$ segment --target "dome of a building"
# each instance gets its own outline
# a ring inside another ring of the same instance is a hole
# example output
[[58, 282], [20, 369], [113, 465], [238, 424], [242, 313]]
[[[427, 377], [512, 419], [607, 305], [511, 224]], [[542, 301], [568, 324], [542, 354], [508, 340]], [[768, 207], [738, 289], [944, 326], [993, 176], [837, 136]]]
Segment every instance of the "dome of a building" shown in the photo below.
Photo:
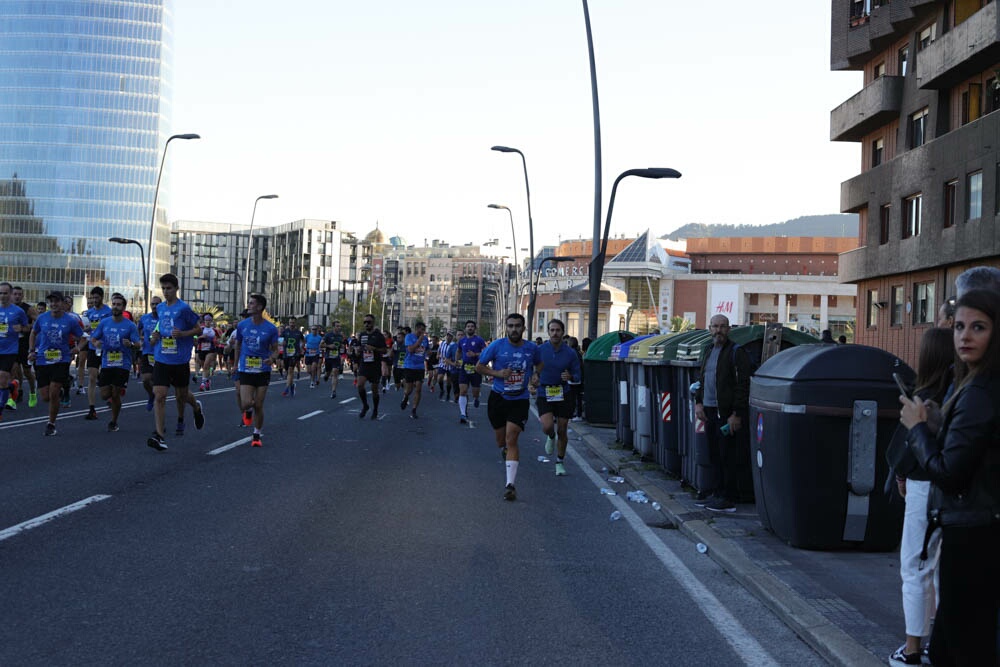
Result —
[[378, 223], [376, 223], [376, 228], [366, 235], [364, 241], [368, 245], [384, 245], [388, 243], [388, 236], [378, 228]]

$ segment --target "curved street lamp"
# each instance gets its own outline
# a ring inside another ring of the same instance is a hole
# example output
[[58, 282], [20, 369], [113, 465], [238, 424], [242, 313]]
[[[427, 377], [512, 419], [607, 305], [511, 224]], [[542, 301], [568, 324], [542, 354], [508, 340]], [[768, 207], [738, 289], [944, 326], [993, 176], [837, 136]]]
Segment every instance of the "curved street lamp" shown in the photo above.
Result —
[[[149, 271], [153, 271], [154, 257], [153, 239], [154, 233], [159, 189], [165, 160], [170, 142], [175, 139], [186, 140], [201, 139], [200, 135], [195, 133], [187, 133], [183, 134], [176, 134], [169, 137], [165, 143], [160, 163], [157, 180], [154, 192], [154, 197], [148, 241]], [[145, 296], [146, 302], [146, 308], [148, 309], [150, 301], [150, 295], [148, 287], [148, 280], [145, 280], [146, 292]]]
[[588, 336], [592, 339], [596, 339], [598, 335], [597, 318], [598, 318], [600, 285], [602, 279], [613, 209], [617, 188], [620, 181], [629, 176], [635, 176], [648, 179], [681, 178], [681, 173], [671, 168], [647, 168], [643, 169], [631, 169], [621, 173], [614, 182], [610, 199], [599, 253], [594, 254], [588, 271], [590, 292], [589, 296], [588, 327]]
[[253, 229], [256, 210], [258, 202], [263, 199], [274, 199], [278, 198], [278, 194], [271, 194], [257, 197], [254, 204], [249, 231], [246, 264], [244, 279], [244, 294], [248, 299], [249, 293], [249, 288], [250, 264], [252, 253]]
[[107, 241], [118, 244], [135, 244], [139, 249], [141, 261], [142, 269], [144, 293], [146, 298], [145, 309], [149, 309], [149, 291], [146, 266], [145, 255], [142, 244], [137, 240], [119, 237], [111, 237]]
[[[531, 212], [530, 197], [530, 190], [526, 165], [526, 160], [524, 155], [520, 150], [510, 147], [497, 145], [490, 148], [494, 151], [506, 153], [516, 153], [521, 156], [524, 173], [529, 223], [529, 250], [530, 254], [529, 267], [529, 283], [531, 280], [531, 276], [533, 272], [534, 256], [533, 221]], [[529, 302], [528, 320], [531, 321], [534, 315], [533, 308], [534, 302]]]
[[512, 242], [514, 261], [514, 265], [516, 270], [514, 287], [516, 293], [519, 270], [520, 267], [517, 258], [517, 249], [516, 236], [512, 214], [510, 208], [504, 205], [494, 204], [489, 204], [487, 208], [507, 210], [510, 220], [512, 232]]

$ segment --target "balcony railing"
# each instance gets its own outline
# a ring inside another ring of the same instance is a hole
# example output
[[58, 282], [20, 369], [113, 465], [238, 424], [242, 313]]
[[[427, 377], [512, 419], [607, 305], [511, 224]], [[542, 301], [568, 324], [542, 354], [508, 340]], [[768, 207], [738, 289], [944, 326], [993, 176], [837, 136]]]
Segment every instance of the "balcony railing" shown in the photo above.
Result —
[[831, 141], [860, 141], [865, 135], [897, 118], [901, 108], [904, 78], [900, 76], [881, 76], [831, 112]]

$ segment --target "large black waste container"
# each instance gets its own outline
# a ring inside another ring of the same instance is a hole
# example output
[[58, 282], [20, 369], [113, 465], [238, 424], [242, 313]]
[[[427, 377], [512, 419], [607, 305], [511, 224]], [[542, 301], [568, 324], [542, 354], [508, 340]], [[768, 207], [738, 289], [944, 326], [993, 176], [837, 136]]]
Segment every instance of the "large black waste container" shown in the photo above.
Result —
[[884, 452], [899, 421], [899, 391], [890, 375], [896, 371], [912, 384], [913, 371], [896, 357], [880, 349], [857, 345], [811, 345], [786, 349], [765, 362], [751, 379], [751, 445], [757, 510], [764, 526], [793, 546], [810, 549], [864, 548], [870, 550], [892, 550], [901, 537], [903, 504], [891, 504], [882, 490], [888, 471]]
[[618, 388], [618, 398], [614, 416], [616, 431], [616, 441], [627, 447], [634, 447], [635, 416], [634, 405], [636, 388], [633, 382], [633, 378], [626, 363], [631, 347], [650, 336], [646, 335], [627, 340], [615, 346], [609, 358], [612, 365], [613, 378]]
[[625, 331], [617, 331], [603, 335], [591, 343], [584, 358], [584, 397], [586, 422], [593, 424], [614, 424], [613, 410], [618, 399], [618, 388], [612, 378], [612, 365], [608, 360], [613, 346], [634, 337], [633, 333]]

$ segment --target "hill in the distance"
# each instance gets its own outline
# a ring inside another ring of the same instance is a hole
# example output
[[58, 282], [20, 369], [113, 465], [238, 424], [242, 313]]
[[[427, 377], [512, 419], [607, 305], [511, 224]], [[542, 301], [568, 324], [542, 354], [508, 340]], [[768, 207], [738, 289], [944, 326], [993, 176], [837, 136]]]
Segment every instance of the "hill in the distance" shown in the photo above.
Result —
[[858, 233], [858, 216], [854, 214], [829, 214], [804, 216], [783, 222], [763, 225], [740, 225], [689, 223], [662, 237], [674, 241], [689, 238], [727, 237], [855, 237]]

